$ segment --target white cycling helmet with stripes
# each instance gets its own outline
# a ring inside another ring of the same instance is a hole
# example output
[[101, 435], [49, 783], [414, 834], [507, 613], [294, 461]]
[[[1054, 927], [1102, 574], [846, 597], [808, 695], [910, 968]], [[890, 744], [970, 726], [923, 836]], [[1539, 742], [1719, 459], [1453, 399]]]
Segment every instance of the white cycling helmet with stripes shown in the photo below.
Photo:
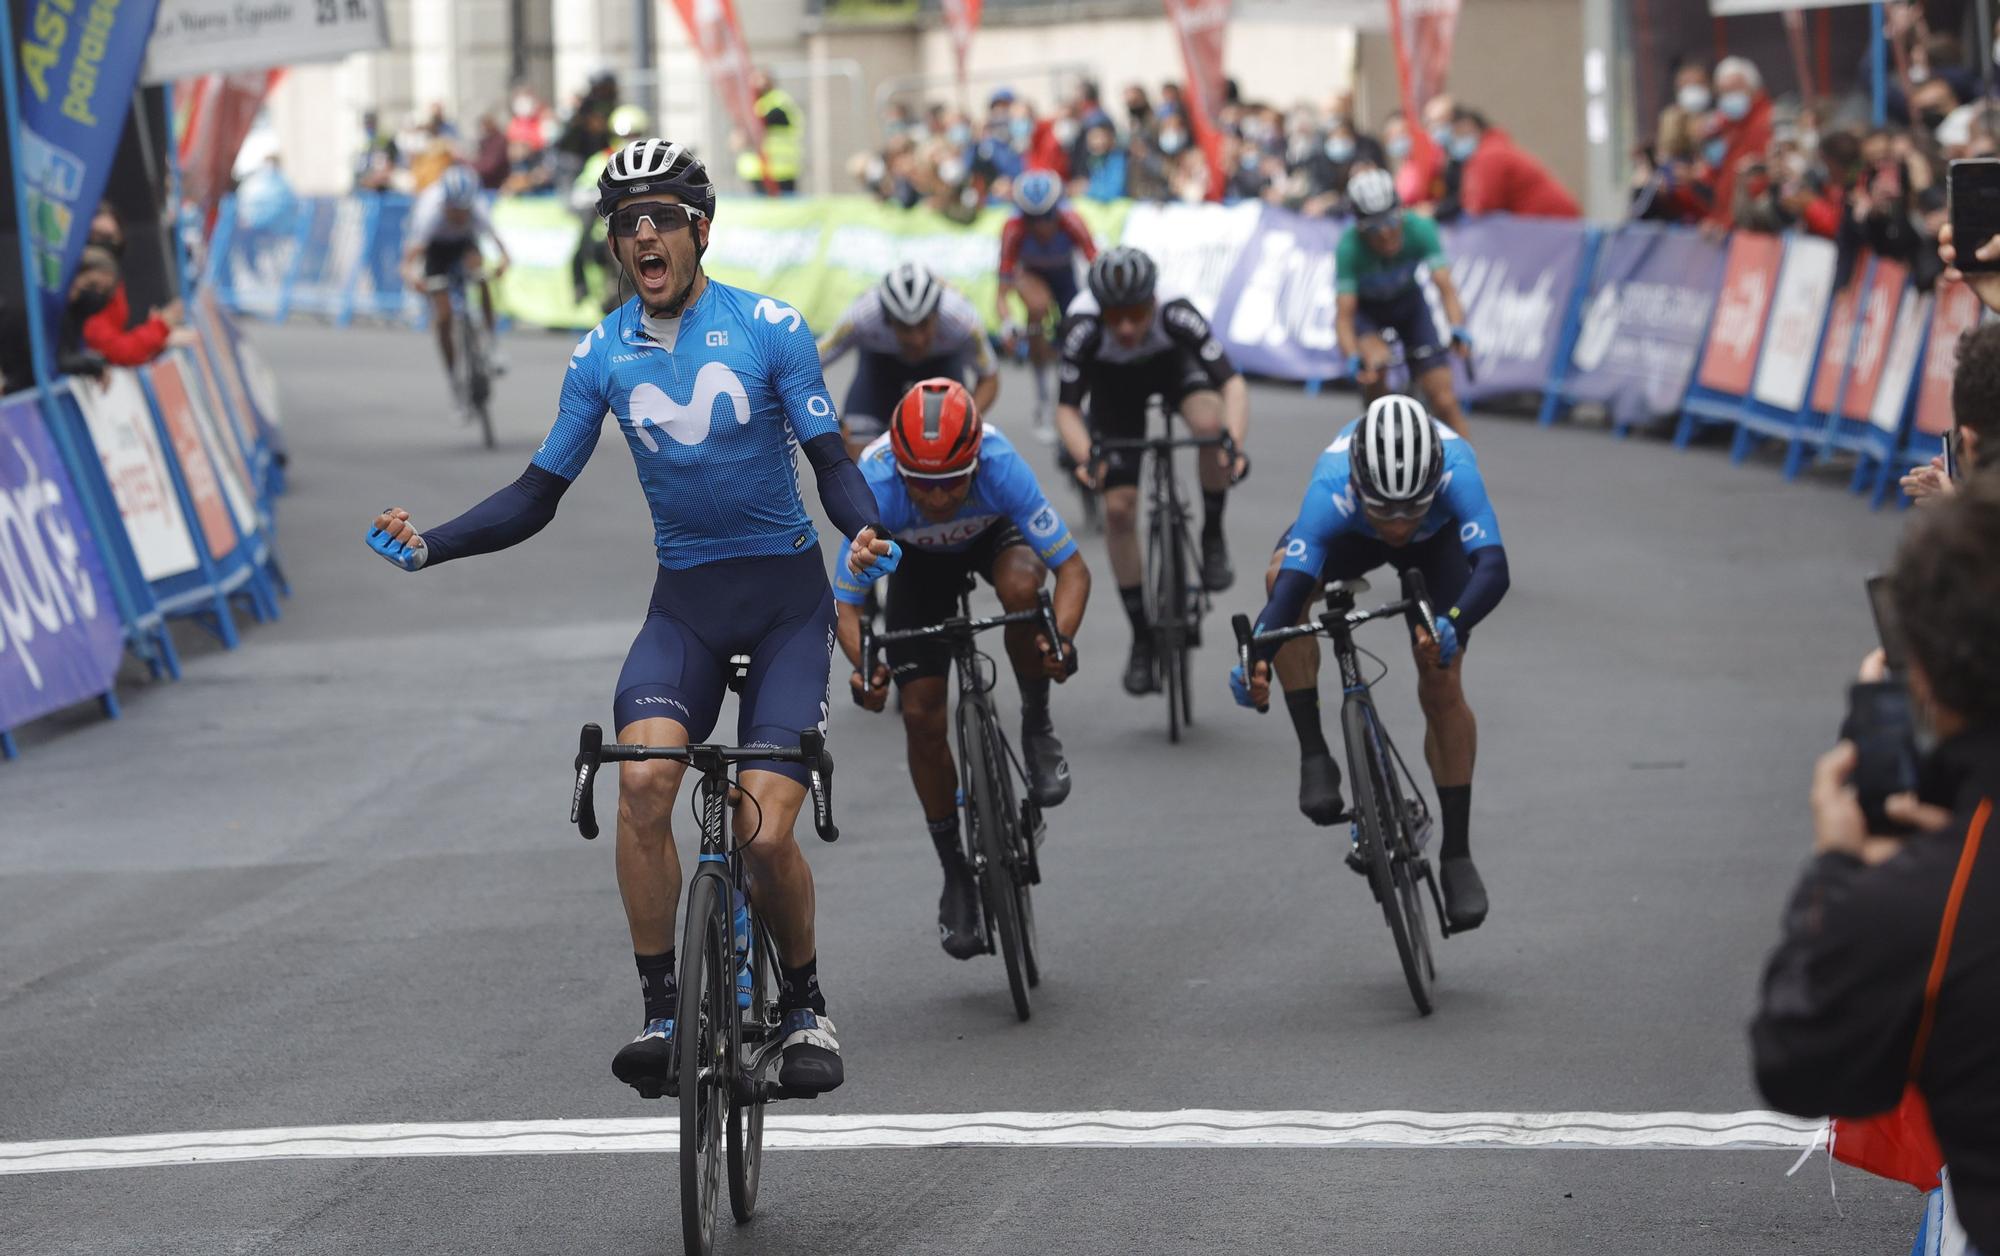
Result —
[[1347, 198], [1356, 216], [1364, 220], [1377, 219], [1394, 211], [1399, 203], [1394, 179], [1387, 171], [1376, 167], [1369, 167], [1355, 172], [1348, 181], [1346, 188]]
[[928, 268], [918, 263], [906, 262], [895, 267], [885, 275], [879, 286], [880, 303], [884, 315], [893, 322], [907, 326], [914, 326], [925, 321], [937, 310], [943, 293], [943, 285]]
[[695, 208], [712, 223], [716, 204], [715, 188], [703, 163], [687, 147], [659, 137], [631, 140], [609, 157], [597, 180], [597, 211], [599, 218], [608, 218], [620, 199], [646, 193], [672, 193], [684, 204]]
[[1364, 505], [1381, 512], [1408, 516], [1428, 506], [1441, 487], [1444, 455], [1442, 433], [1423, 404], [1407, 396], [1392, 393], [1371, 403], [1354, 433], [1349, 449], [1352, 485]]

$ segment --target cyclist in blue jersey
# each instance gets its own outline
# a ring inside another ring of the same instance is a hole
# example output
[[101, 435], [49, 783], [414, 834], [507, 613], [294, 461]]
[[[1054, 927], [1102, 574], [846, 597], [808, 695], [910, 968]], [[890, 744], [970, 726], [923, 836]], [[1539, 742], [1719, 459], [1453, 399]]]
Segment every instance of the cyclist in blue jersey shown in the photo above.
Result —
[[[713, 730], [735, 654], [750, 658], [737, 723], [745, 745], [796, 746], [800, 729], [824, 724], [833, 627], [831, 594], [793, 465], [801, 445], [817, 473], [820, 502], [848, 542], [844, 566], [861, 580], [893, 571], [901, 552], [875, 523], [874, 497], [843, 447], [811, 331], [791, 306], [707, 279], [701, 265], [715, 211], [715, 190], [702, 163], [677, 143], [644, 138], [614, 153], [599, 177], [598, 213], [607, 221], [611, 253], [638, 293], [582, 338], [570, 357], [553, 429], [520, 478], [462, 516], [419, 533], [403, 509], [376, 518], [370, 546], [409, 571], [512, 546], [544, 528], [597, 443], [606, 412], [614, 417], [633, 455], [653, 517], [658, 567], [649, 611], [622, 669], [613, 704], [619, 742], [666, 745], [700, 742]], [[802, 768], [768, 762], [745, 764], [740, 783], [756, 804], [737, 811], [738, 834], [752, 871], [751, 898], [772, 932], [779, 956], [784, 1042], [779, 1084], [802, 1094], [830, 1090], [843, 1080], [842, 1061], [817, 976], [812, 877], [792, 833], [806, 790]], [[655, 761], [620, 766], [616, 870], [644, 995], [644, 1029], [613, 1061], [614, 1075], [636, 1088], [673, 1093], [674, 935], [682, 875], [669, 824], [684, 765]]]
[[[1305, 610], [1326, 581], [1353, 580], [1384, 564], [1421, 571], [1437, 614], [1438, 634], [1413, 633], [1419, 700], [1427, 722], [1425, 753], [1439, 798], [1443, 827], [1441, 870], [1447, 917], [1454, 931], [1477, 927], [1487, 915], [1487, 893], [1469, 854], [1468, 825], [1477, 728], [1462, 689], [1463, 656], [1472, 628], [1497, 606], [1509, 586], [1508, 563], [1495, 516], [1472, 447], [1408, 397], [1393, 395], [1372, 402], [1361, 420], [1347, 426], [1317, 461], [1300, 513], [1273, 556], [1267, 605], [1256, 620], [1258, 629], [1305, 622]], [[1321, 728], [1317, 687], [1319, 657], [1316, 642], [1306, 639], [1287, 643], [1276, 651], [1276, 668], [1302, 751], [1300, 807], [1317, 824], [1331, 825], [1346, 817], [1340, 794], [1340, 775]], [[1232, 669], [1230, 684], [1239, 703], [1257, 707], [1269, 701], [1271, 661], [1267, 653], [1255, 659], [1251, 675]], [[1351, 853], [1350, 865], [1366, 871]]]
[[[920, 382], [898, 405], [889, 431], [872, 443], [860, 463], [884, 526], [905, 551], [887, 586], [886, 627], [893, 631], [932, 626], [958, 613], [958, 595], [975, 572], [987, 580], [1008, 612], [1032, 610], [1051, 567], [1056, 574], [1052, 600], [1059, 642], [1051, 642], [1032, 624], [1009, 625], [1004, 635], [1023, 701], [1022, 744], [1033, 797], [1042, 807], [1060, 804], [1070, 792], [1069, 769], [1048, 712], [1049, 685], [1075, 673], [1075, 637], [1090, 589], [1090, 574], [1060, 514], [1048, 501], [1029, 466], [997, 428], [983, 425], [973, 399], [958, 381], [939, 378]], [[899, 686], [910, 774], [946, 877], [939, 910], [940, 939], [947, 953], [963, 960], [981, 952], [975, 885], [959, 845], [957, 779], [947, 727], [950, 650], [941, 643], [895, 643], [873, 677], [863, 678], [860, 641], [864, 592], [859, 578], [840, 572], [835, 581], [839, 640], [855, 670], [850, 681], [856, 699], [869, 710], [883, 710], [891, 677]]]

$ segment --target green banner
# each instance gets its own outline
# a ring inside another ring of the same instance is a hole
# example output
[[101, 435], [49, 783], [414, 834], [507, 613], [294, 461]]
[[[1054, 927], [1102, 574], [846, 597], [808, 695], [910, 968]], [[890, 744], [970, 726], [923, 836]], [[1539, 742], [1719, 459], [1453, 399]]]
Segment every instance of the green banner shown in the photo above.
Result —
[[[987, 208], [970, 226], [957, 224], [926, 208], [903, 210], [860, 196], [809, 199], [732, 198], [721, 205], [704, 264], [712, 279], [778, 298], [798, 309], [815, 329], [829, 329], [850, 302], [900, 261], [920, 261], [965, 294], [995, 328], [999, 234], [1010, 210]], [[529, 198], [496, 202], [492, 218], [514, 261], [499, 298], [511, 318], [540, 326], [583, 328], [597, 323], [596, 306], [571, 301], [570, 263], [581, 222], [553, 198]], [[1075, 206], [1103, 244], [1119, 239], [1129, 205], [1083, 202]]]

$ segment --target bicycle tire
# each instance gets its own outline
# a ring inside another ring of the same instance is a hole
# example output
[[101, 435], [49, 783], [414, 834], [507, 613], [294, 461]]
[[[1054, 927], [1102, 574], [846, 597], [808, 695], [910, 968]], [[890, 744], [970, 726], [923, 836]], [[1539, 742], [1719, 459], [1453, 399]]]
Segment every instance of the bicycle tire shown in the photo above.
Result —
[[460, 349], [467, 375], [467, 398], [481, 428], [483, 444], [489, 450], [496, 447], [496, 439], [489, 404], [491, 397], [491, 379], [486, 358], [483, 337], [470, 310], [458, 316], [461, 343]]
[[985, 722], [992, 717], [981, 699], [960, 702], [958, 712], [960, 745], [966, 759], [967, 791], [967, 834], [979, 859], [980, 892], [988, 922], [997, 935], [996, 944], [1005, 964], [1009, 990], [1018, 1020], [1025, 1022], [1031, 1017], [1030, 996], [1023, 959], [1018, 901], [1011, 887], [1010, 835], [1000, 805], [992, 767], [995, 756]]
[[[732, 1102], [727, 1133], [728, 1184], [732, 1214], [738, 1223], [749, 1221], [754, 1213], [761, 1176], [765, 1103], [760, 1100], [749, 1103]], [[751, 932], [751, 959], [752, 995], [750, 1008], [741, 1012], [741, 1017], [760, 1029], [760, 1038], [776, 1032], [769, 998], [775, 983], [772, 948], [764, 928], [753, 918]]]
[[1420, 1015], [1428, 1016], [1434, 1009], [1429, 980], [1407, 918], [1391, 859], [1391, 820], [1385, 808], [1390, 789], [1384, 763], [1371, 728], [1367, 702], [1353, 696], [1343, 704], [1342, 725], [1354, 796], [1351, 808], [1369, 870], [1369, 879], [1393, 938], [1410, 993]]
[[1020, 941], [1023, 972], [1030, 989], [1039, 986], [1040, 978], [1037, 938], [1033, 913], [1031, 871], [1035, 857], [1028, 813], [1024, 807], [1003, 733], [989, 708], [987, 715], [987, 743], [993, 755], [990, 767], [1003, 820], [1002, 830], [1009, 836], [1009, 856], [1004, 866], [1004, 881], [1013, 894]]
[[690, 892], [680, 961], [681, 979], [676, 1027], [678, 1053], [680, 1158], [679, 1169], [683, 1241], [688, 1256], [708, 1256], [712, 1252], [716, 1201], [722, 1178], [723, 1117], [728, 1106], [738, 1044], [732, 930], [720, 877], [697, 875]]
[[1178, 656], [1182, 646], [1181, 609], [1183, 602], [1176, 589], [1176, 569], [1181, 565], [1174, 530], [1162, 510], [1155, 509], [1149, 522], [1146, 552], [1148, 625], [1154, 642], [1154, 672], [1156, 683], [1166, 692], [1168, 711], [1168, 734], [1170, 743], [1177, 744], [1181, 736], [1179, 686], [1182, 674]]
[[1202, 594], [1199, 573], [1190, 573], [1189, 566], [1193, 550], [1189, 543], [1184, 515], [1179, 532], [1182, 561], [1180, 565], [1181, 601], [1181, 646], [1177, 655], [1182, 727], [1191, 726], [1193, 722], [1191, 669], [1191, 656], [1194, 645], [1199, 639]]
[[1385, 747], [1385, 778], [1390, 785], [1384, 809], [1395, 819], [1390, 831], [1394, 853], [1391, 864], [1405, 920], [1419, 953], [1428, 988], [1435, 986], [1437, 974], [1428, 913], [1424, 903], [1425, 882], [1430, 875], [1428, 864], [1421, 860], [1411, 829], [1409, 809], [1405, 805], [1399, 781], [1406, 776], [1402, 771], [1388, 766], [1399, 761], [1378, 722], [1375, 734]]

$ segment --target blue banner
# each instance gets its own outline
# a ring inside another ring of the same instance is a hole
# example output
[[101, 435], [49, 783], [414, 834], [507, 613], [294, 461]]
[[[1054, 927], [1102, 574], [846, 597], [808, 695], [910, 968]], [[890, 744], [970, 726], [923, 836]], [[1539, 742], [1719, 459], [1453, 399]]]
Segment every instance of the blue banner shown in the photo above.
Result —
[[1723, 242], [1706, 239], [1693, 229], [1637, 222], [1610, 234], [1602, 247], [1563, 392], [1565, 401], [1604, 403], [1619, 427], [1643, 424], [1678, 414], [1707, 334], [1721, 284], [1725, 251]]
[[1454, 366], [1460, 399], [1470, 403], [1509, 395], [1541, 393], [1547, 386], [1559, 348], [1565, 317], [1575, 296], [1586, 243], [1586, 226], [1577, 222], [1495, 215], [1465, 220], [1444, 234], [1451, 273], [1464, 306], [1477, 370], [1477, 381], [1468, 381], [1462, 367]]
[[102, 559], [85, 520], [81, 503], [32, 397], [19, 397], [0, 404], [0, 730], [15, 727], [54, 710], [109, 691], [120, 661], [124, 633]]
[[1250, 373], [1283, 379], [1328, 380], [1345, 376], [1349, 367], [1335, 336], [1335, 260], [1338, 243], [1348, 221], [1306, 217], [1286, 211], [1266, 208], [1223, 285], [1212, 322], [1236, 366]]
[[25, 203], [24, 236], [33, 254], [27, 284], [39, 290], [43, 324], [52, 342], [63, 325], [69, 285], [123, 132], [144, 53], [153, 28], [158, 0], [11, 0], [15, 54], [13, 72], [19, 113], [14, 152]]

